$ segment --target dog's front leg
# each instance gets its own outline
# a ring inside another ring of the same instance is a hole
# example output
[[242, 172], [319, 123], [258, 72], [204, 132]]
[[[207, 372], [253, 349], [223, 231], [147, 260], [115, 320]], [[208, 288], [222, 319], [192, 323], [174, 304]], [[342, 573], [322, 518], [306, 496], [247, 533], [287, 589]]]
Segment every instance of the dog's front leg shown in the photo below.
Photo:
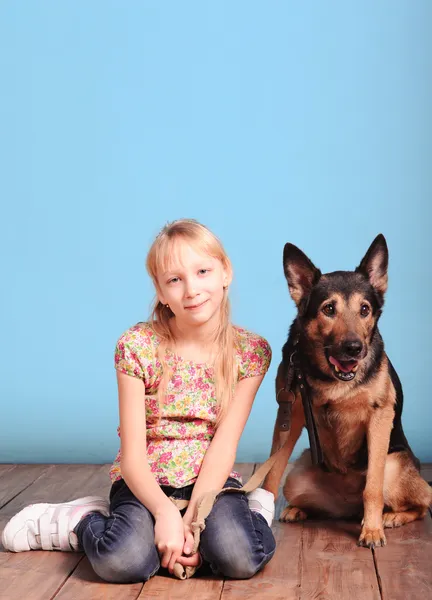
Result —
[[368, 457], [368, 465], [365, 488], [363, 493], [364, 515], [361, 534], [358, 543], [361, 546], [372, 548], [386, 545], [386, 539], [384, 533], [382, 516], [384, 505], [383, 489], [384, 473], [394, 415], [393, 405], [377, 409], [372, 416], [367, 429]]
[[305, 423], [304, 412], [300, 396], [299, 394], [292, 408], [291, 425], [289, 432], [280, 431], [277, 420], [274, 429], [271, 455], [275, 454], [280, 448], [283, 448], [282, 452], [266, 477], [263, 484], [263, 488], [273, 493], [275, 498], [277, 498], [281, 479], [295, 445], [300, 436]]

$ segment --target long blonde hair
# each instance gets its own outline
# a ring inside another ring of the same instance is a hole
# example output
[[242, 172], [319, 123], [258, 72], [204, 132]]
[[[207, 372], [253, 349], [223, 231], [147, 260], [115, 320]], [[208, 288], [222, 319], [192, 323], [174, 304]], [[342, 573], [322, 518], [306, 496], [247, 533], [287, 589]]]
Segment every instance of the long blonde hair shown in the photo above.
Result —
[[[207, 254], [221, 261], [223, 267], [228, 274], [232, 275], [232, 268], [231, 263], [219, 239], [207, 227], [192, 219], [181, 219], [167, 224], [161, 231], [151, 246], [147, 256], [146, 264], [147, 270], [154, 284], [158, 291], [158, 274], [167, 270], [173, 250], [179, 241], [186, 241], [199, 251]], [[227, 289], [225, 289], [220, 308], [220, 318], [213, 342], [217, 348], [214, 365], [217, 411], [216, 425], [220, 423], [232, 399], [235, 383], [237, 378], [236, 367], [236, 342], [230, 315], [231, 312]], [[158, 388], [158, 397], [160, 408], [164, 404], [168, 382], [172, 374], [166, 359], [166, 350], [174, 344], [175, 339], [168, 322], [174, 315], [170, 308], [160, 302], [156, 295], [150, 319], [152, 327], [160, 339], [157, 354], [162, 367], [162, 378]]]

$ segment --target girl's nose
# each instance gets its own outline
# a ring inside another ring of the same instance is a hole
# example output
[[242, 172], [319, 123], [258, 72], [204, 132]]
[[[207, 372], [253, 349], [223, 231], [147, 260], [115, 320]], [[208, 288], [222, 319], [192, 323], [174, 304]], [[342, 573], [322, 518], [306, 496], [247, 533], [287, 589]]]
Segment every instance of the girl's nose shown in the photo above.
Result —
[[190, 280], [186, 282], [186, 296], [190, 298], [191, 298], [197, 295], [197, 291], [196, 286], [194, 281]]

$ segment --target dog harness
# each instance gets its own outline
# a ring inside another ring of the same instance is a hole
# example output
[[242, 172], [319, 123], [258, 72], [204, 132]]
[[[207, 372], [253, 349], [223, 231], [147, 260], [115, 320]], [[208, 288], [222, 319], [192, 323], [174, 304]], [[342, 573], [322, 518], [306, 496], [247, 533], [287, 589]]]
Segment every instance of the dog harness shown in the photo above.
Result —
[[280, 431], [289, 432], [291, 425], [291, 419], [292, 407], [296, 400], [296, 388], [297, 384], [300, 391], [310, 445], [312, 460], [313, 464], [325, 468], [324, 458], [315, 421], [313, 416], [312, 407], [311, 391], [306, 379], [303, 374], [300, 363], [297, 347], [299, 340], [299, 335], [294, 340], [293, 344], [294, 348], [290, 355], [288, 367], [283, 388], [277, 390], [276, 396], [279, 406], [277, 416], [277, 423]]
[[[276, 396], [279, 406], [277, 416], [277, 423], [280, 431], [290, 433], [292, 407], [296, 400], [296, 386], [298, 385], [301, 395], [310, 445], [312, 463], [326, 471], [329, 470], [324, 460], [324, 455], [320, 443], [318, 432], [312, 410], [312, 392], [302, 371], [298, 349], [299, 335], [294, 338], [292, 351], [289, 356], [288, 367], [283, 388], [277, 390]], [[388, 454], [404, 451], [409, 452], [418, 471], [420, 469], [420, 463], [413, 453], [403, 431], [401, 420], [403, 401], [403, 395], [400, 381], [391, 362], [387, 357], [389, 365], [389, 374], [396, 393], [395, 414], [389, 443]], [[366, 437], [359, 451], [359, 461], [355, 468], [366, 468], [368, 460], [367, 442]]]

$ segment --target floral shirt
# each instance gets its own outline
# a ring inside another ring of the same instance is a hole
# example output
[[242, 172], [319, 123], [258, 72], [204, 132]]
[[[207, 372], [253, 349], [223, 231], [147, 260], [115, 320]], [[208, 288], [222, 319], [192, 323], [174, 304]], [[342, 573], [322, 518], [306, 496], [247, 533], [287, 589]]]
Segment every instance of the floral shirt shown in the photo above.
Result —
[[[162, 368], [156, 354], [159, 339], [149, 323], [139, 323], [126, 331], [119, 339], [115, 351], [115, 368], [119, 371], [142, 380], [145, 387], [147, 455], [150, 468], [159, 484], [178, 488], [194, 483], [198, 475], [205, 454], [215, 433], [216, 409], [214, 370], [212, 366], [184, 359], [168, 350], [166, 354], [167, 363], [172, 371], [172, 375], [168, 383], [166, 401], [160, 413], [157, 391], [162, 376]], [[271, 348], [265, 339], [244, 329], [234, 326], [237, 337], [237, 347], [238, 381], [245, 378], [265, 374], [269, 367], [271, 359]], [[110, 471], [111, 482], [121, 479], [120, 450]], [[236, 472], [230, 475], [240, 479]]]

